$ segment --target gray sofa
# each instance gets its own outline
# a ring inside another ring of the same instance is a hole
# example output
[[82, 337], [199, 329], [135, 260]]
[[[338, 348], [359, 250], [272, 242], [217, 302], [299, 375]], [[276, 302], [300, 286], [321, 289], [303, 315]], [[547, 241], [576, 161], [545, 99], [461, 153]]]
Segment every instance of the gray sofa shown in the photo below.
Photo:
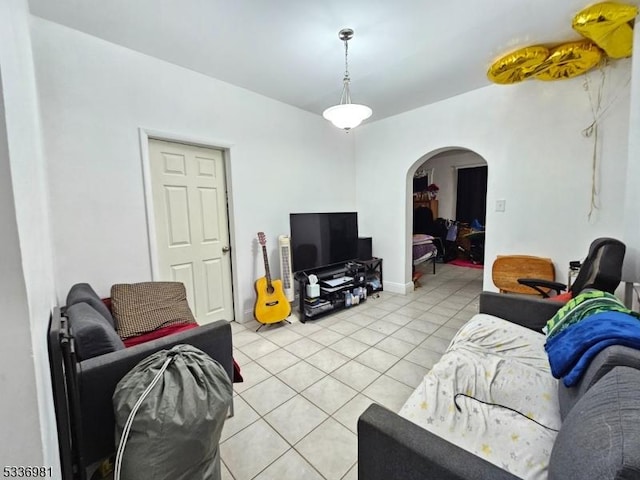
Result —
[[[599, 353], [593, 360], [578, 385], [569, 389], [558, 381], [559, 415], [562, 421], [548, 460], [548, 478], [568, 480], [607, 479], [640, 479], [640, 351], [620, 346], [610, 346]], [[361, 415], [358, 422], [358, 475], [361, 480], [495, 480], [519, 478], [508, 471], [452, 443], [379, 405], [373, 404]], [[481, 295], [479, 312], [495, 316], [539, 332], [561, 305], [557, 303], [534, 298], [485, 292]], [[528, 392], [522, 388], [522, 396]]]
[[108, 309], [88, 284], [78, 284], [73, 287], [69, 294], [66, 307], [54, 309], [50, 322], [48, 343], [63, 479], [86, 479], [89, 466], [108, 457], [115, 452], [115, 423], [112, 398], [116, 385], [137, 363], [151, 354], [178, 344], [189, 344], [203, 351], [221, 364], [231, 379], [233, 379], [232, 339], [229, 322], [219, 321], [167, 336], [125, 349], [114, 328], [114, 321]]

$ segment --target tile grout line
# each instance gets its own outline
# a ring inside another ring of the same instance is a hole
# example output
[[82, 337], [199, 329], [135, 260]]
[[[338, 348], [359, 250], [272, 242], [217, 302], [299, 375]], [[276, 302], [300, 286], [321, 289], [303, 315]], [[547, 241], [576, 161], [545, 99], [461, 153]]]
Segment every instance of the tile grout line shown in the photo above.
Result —
[[[379, 316], [369, 316], [364, 309], [360, 312], [356, 310], [350, 315], [342, 317], [340, 322], [334, 322], [330, 325], [324, 326], [312, 323], [318, 327], [307, 333], [301, 333], [298, 328], [294, 332], [301, 337], [282, 345], [278, 344], [269, 339], [269, 332], [261, 332], [254, 340], [246, 343], [241, 347], [234, 347], [259, 367], [267, 372], [268, 376], [242, 392], [235, 392], [249, 407], [258, 417], [255, 421], [231, 435], [225, 442], [252, 425], [260, 419], [278, 434], [290, 448], [271, 462], [253, 477], [254, 478], [267, 469], [291, 449], [292, 449], [323, 478], [325, 478], [301, 452], [294, 447], [327, 422], [330, 418], [350, 433], [354, 434], [350, 427], [334, 416], [339, 411], [360, 395], [374, 403], [377, 402], [363, 393], [369, 387], [384, 376], [409, 388], [416, 388], [386, 374], [403, 360], [419, 367], [425, 366], [405, 358], [420, 347], [439, 356], [443, 355], [422, 344], [431, 338], [436, 338], [450, 343], [451, 337], [445, 328], [454, 331], [460, 327], [447, 324], [452, 321], [464, 321], [464, 318], [456, 318], [456, 315], [463, 315], [463, 311], [477, 309], [477, 294], [471, 296], [469, 290], [474, 290], [474, 285], [478, 286], [478, 293], [481, 289], [481, 275], [466, 278], [461, 275], [445, 274], [440, 276], [441, 283], [433, 286], [428, 290], [423, 291], [421, 295], [412, 295], [404, 305], [395, 304], [392, 310], [383, 309], [386, 313]], [[390, 333], [386, 333], [369, 327], [374, 323], [382, 321], [386, 317], [411, 304], [417, 302], [416, 298], [428, 297], [429, 292], [439, 292], [437, 297], [443, 296], [437, 299], [435, 305], [413, 305], [409, 307], [427, 312], [438, 307], [449, 310], [451, 314], [434, 312], [434, 315], [447, 316], [446, 320], [439, 325], [437, 329], [427, 334], [420, 331], [427, 336], [417, 344], [392, 336], [397, 332], [405, 328], [411, 329], [407, 325], [415, 320], [423, 320], [416, 317], [405, 316], [412, 319], [403, 325], [392, 322], [397, 328]], [[299, 395], [328, 417], [308, 432], [293, 445], [281, 435], [279, 431], [264, 417]], [[357, 359], [373, 347], [397, 359], [382, 372], [376, 369], [372, 369], [377, 373], [375, 379], [358, 389], [333, 375], [340, 369], [351, 362], [371, 368]], [[243, 396], [244, 393], [259, 385], [272, 377], [292, 390], [295, 394], [263, 415], [259, 414]], [[310, 399], [304, 396], [303, 392], [324, 379], [328, 377], [353, 390], [355, 395], [342, 404], [330, 414]], [[322, 372], [322, 376], [300, 391], [278, 376], [301, 362]], [[286, 349], [286, 347], [300, 340], [307, 339], [313, 342], [313, 334], [325, 330], [337, 334], [340, 338], [326, 345], [316, 342], [323, 347], [316, 352], [303, 358], [296, 354]], [[276, 374], [263, 366], [258, 360], [263, 357], [275, 352], [283, 350], [290, 354], [298, 359], [295, 363], [279, 370]], [[307, 360], [311, 356], [326, 350], [345, 357], [345, 362], [328, 372], [317, 367]], [[268, 353], [253, 358], [246, 354], [242, 348], [263, 338], [278, 348]], [[367, 349], [352, 357], [331, 347], [345, 338], [366, 345]], [[402, 356], [377, 346], [382, 342], [391, 338], [411, 346]], [[384, 336], [371, 345], [352, 337], [356, 332], [366, 329]], [[347, 334], [331, 328], [345, 320], [357, 328]], [[350, 317], [359, 314], [370, 317], [372, 321], [364, 325], [350, 321]], [[460, 301], [454, 304], [446, 303], [449, 298], [460, 298], [464, 296], [457, 294], [464, 290], [468, 302]], [[340, 478], [344, 479], [357, 464], [357, 459]], [[232, 334], [236, 335], [249, 330], [246, 326], [244, 330], [236, 329]], [[228, 472], [234, 480], [236, 478], [227, 464], [223, 462]], [[393, 294], [382, 297], [381, 302], [394, 298]], [[440, 331], [445, 338], [435, 335]], [[440, 287], [447, 287], [446, 292]], [[376, 308], [372, 304], [369, 308]]]

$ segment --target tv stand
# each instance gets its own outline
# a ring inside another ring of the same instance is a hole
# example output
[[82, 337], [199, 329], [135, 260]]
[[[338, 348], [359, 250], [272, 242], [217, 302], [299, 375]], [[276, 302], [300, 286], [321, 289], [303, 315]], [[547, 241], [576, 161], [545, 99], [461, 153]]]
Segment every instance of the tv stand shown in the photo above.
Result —
[[[308, 270], [297, 273], [295, 278], [298, 292], [300, 321], [305, 324], [307, 320], [319, 318], [333, 312], [348, 308], [345, 304], [345, 293], [362, 290], [366, 290], [366, 266], [356, 261], [350, 261], [343, 264], [326, 266]], [[308, 301], [306, 297], [306, 287], [309, 283], [308, 277], [312, 274], [316, 276], [320, 285], [320, 295], [315, 302]], [[352, 301], [352, 306], [356, 306], [367, 299], [363, 292], [356, 303]], [[329, 280], [336, 280], [344, 278], [344, 282], [337, 282], [323, 283]], [[351, 278], [351, 280], [345, 279], [345, 277]]]

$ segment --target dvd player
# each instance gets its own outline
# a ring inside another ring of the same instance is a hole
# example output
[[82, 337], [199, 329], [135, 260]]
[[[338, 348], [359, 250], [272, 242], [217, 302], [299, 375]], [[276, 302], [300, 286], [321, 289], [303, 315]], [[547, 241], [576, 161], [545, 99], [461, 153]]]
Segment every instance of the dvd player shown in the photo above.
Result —
[[321, 283], [327, 285], [331, 287], [337, 287], [348, 283], [353, 282], [353, 277], [345, 276], [341, 276], [343, 277], [333, 278], [334, 279], [321, 280]]

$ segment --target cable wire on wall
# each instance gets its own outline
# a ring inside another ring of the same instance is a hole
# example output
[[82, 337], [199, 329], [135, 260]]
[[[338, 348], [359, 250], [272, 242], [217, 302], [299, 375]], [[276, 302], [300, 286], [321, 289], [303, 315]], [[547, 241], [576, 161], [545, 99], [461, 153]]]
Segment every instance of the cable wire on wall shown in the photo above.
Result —
[[607, 69], [609, 62], [605, 59], [597, 70], [600, 76], [599, 83], [593, 86], [592, 76], [596, 74], [589, 73], [585, 74], [584, 88], [587, 93], [589, 99], [593, 121], [584, 129], [582, 130], [582, 134], [587, 138], [593, 138], [593, 144], [591, 168], [591, 186], [590, 207], [588, 215], [588, 220], [590, 220], [595, 210], [599, 209], [598, 168], [600, 141], [598, 128], [601, 120], [609, 109], [617, 102], [619, 95], [629, 84], [631, 79], [629, 74], [626, 80], [625, 84], [615, 89], [615, 94], [603, 109], [603, 99], [607, 77]]

